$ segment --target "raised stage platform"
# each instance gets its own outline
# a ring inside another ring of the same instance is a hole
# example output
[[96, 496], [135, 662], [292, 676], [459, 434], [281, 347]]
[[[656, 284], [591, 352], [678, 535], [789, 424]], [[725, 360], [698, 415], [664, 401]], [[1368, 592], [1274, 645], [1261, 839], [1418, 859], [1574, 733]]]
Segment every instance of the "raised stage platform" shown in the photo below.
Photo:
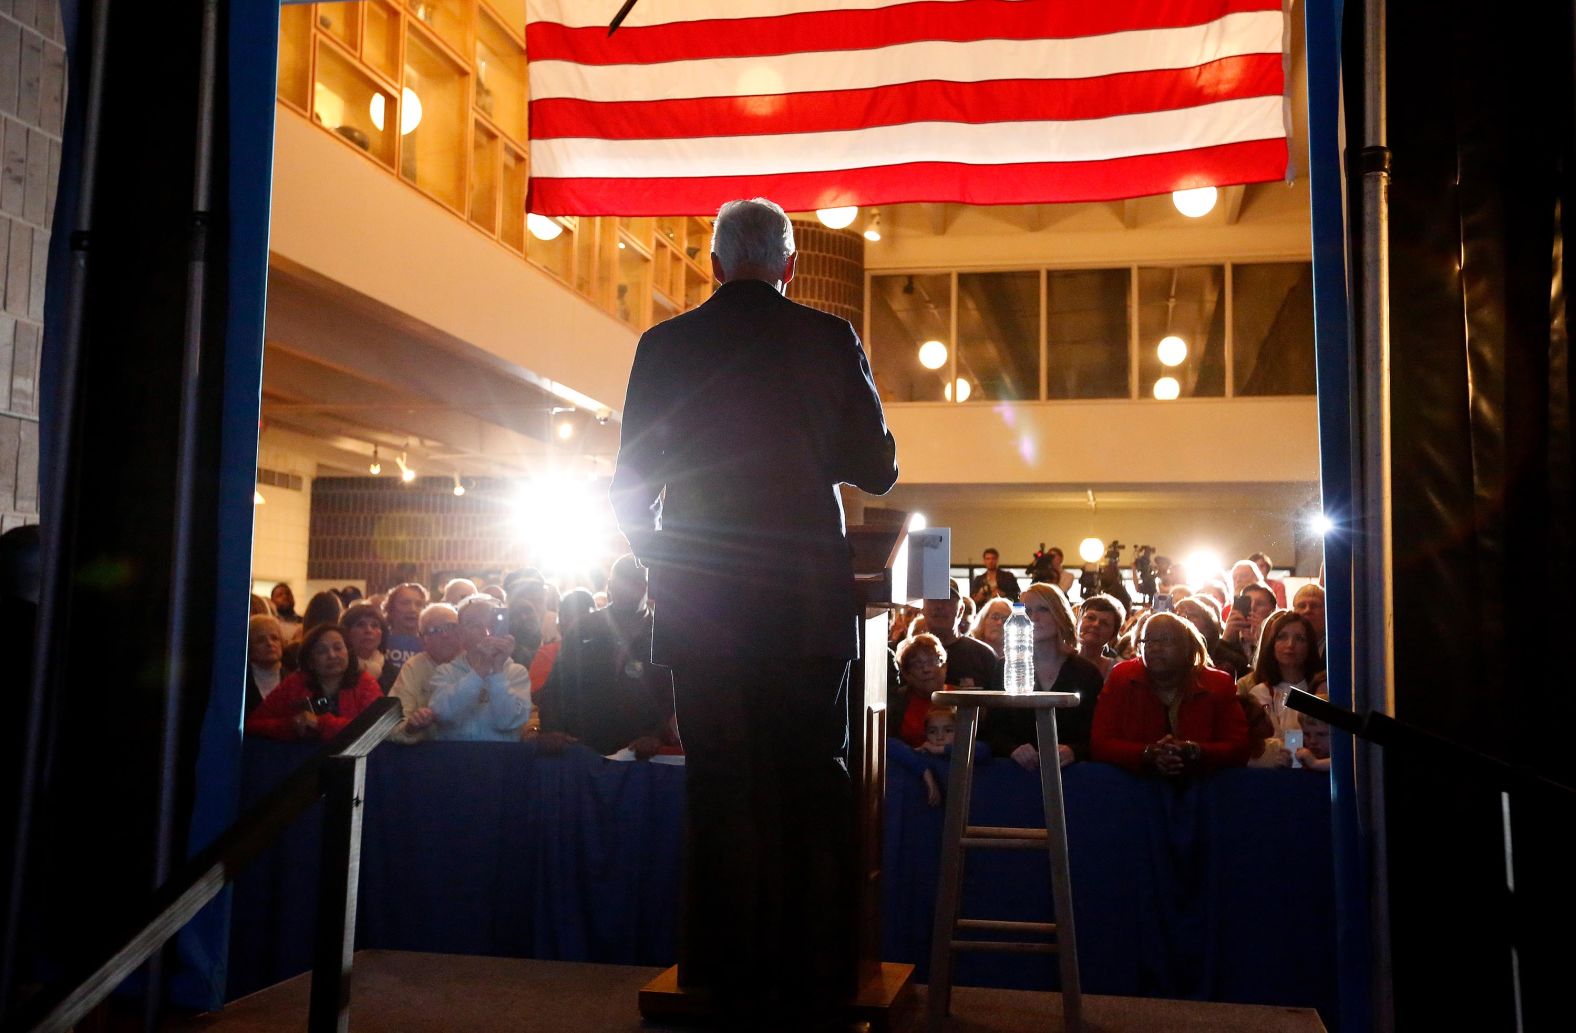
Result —
[[[356, 955], [350, 1028], [359, 1033], [478, 1033], [540, 1029], [563, 1033], [627, 1033], [683, 1029], [687, 1027], [643, 1023], [636, 1005], [640, 989], [662, 972], [661, 968], [369, 950]], [[1314, 1009], [1084, 995], [1085, 1027], [1104, 1033], [1131, 1030], [1149, 1033], [1320, 1033], [1325, 1029]], [[954, 988], [954, 1017], [940, 1028], [959, 1033], [989, 1033], [1060, 1029], [1060, 996], [1053, 993], [958, 986]], [[221, 1012], [165, 1025], [180, 1033], [260, 1033], [304, 1028], [311, 976], [301, 975], [233, 1002]], [[894, 1033], [921, 1033], [925, 1028], [925, 988], [920, 986], [891, 1020]]]

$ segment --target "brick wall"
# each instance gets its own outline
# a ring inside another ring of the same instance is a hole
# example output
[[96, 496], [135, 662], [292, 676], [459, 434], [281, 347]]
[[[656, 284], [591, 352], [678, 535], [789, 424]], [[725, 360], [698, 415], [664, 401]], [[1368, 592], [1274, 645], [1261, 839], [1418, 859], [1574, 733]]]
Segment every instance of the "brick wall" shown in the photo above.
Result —
[[[369, 592], [381, 591], [407, 577], [433, 587], [452, 576], [484, 576], [495, 580], [504, 572], [523, 565], [525, 558], [515, 537], [510, 499], [515, 487], [512, 481], [466, 478], [467, 494], [457, 497], [450, 478], [420, 477], [408, 486], [395, 477], [379, 477], [318, 477], [312, 482], [308, 568], [308, 579], [338, 581], [365, 580]], [[414, 569], [400, 571], [406, 563]]]
[[65, 59], [57, 4], [51, 0], [0, 0], [0, 531], [38, 520], [38, 373], [49, 231], [58, 177], [65, 95]]

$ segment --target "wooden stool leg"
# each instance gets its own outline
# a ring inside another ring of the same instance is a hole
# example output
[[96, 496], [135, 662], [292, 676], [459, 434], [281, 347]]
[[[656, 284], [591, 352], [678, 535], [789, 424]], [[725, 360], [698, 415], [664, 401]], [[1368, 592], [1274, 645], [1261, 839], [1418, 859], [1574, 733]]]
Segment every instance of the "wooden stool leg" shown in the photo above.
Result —
[[959, 708], [948, 783], [932, 943], [928, 999], [929, 1013], [933, 1019], [949, 1015], [952, 972], [951, 941], [954, 935], [960, 900], [963, 859], [962, 839], [967, 825], [972, 782], [974, 748], [979, 712], [978, 707], [964, 706]]
[[1081, 1030], [1081, 990], [1078, 966], [1063, 792], [1055, 714], [1054, 710], [1043, 709], [1036, 712], [1043, 804], [1049, 849], [1065, 1031], [1076, 1033]]

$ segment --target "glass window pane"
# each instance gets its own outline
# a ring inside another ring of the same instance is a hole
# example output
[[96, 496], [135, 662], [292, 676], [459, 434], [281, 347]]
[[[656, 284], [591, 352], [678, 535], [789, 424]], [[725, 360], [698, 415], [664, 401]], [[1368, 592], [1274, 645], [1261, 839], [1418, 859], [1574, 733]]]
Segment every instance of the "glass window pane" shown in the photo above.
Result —
[[523, 37], [525, 33], [526, 17], [526, 0], [486, 0], [488, 7], [499, 16], [503, 24], [511, 30], [515, 35]]
[[958, 392], [961, 400], [1037, 400], [1039, 396], [1039, 371], [1040, 273], [1032, 271], [960, 274], [958, 278]]
[[[1224, 395], [1224, 270], [1222, 266], [1194, 266], [1170, 268], [1141, 268], [1138, 272], [1139, 333], [1138, 340], [1140, 398], [1154, 398], [1157, 383], [1167, 376], [1176, 382], [1177, 397], [1219, 397]], [[1160, 342], [1169, 337], [1181, 339], [1181, 348], [1169, 341], [1164, 361]]]
[[525, 155], [505, 146], [503, 157], [503, 195], [500, 236], [504, 243], [515, 250], [524, 250], [525, 245], [524, 234], [525, 203], [528, 167]]
[[526, 238], [526, 250], [529, 258], [566, 283], [571, 284], [575, 283], [575, 259], [578, 228], [577, 221], [571, 218], [566, 217], [553, 220], [561, 226], [562, 230], [553, 240], [544, 241], [533, 233]]
[[283, 6], [281, 12], [277, 95], [303, 110], [307, 109], [310, 96], [311, 9], [303, 6]]
[[401, 174], [458, 210], [463, 207], [466, 164], [465, 140], [468, 117], [465, 79], [460, 69], [415, 31], [407, 37], [404, 86], [407, 111], [402, 113]]
[[1101, 270], [1052, 271], [1047, 274], [1047, 392], [1050, 399], [1128, 398], [1129, 394], [1129, 269], [1105, 269]]
[[639, 325], [645, 319], [644, 302], [650, 296], [652, 268], [651, 260], [630, 241], [621, 236], [617, 243], [617, 257], [614, 311], [618, 318], [632, 325]]
[[488, 15], [484, 12], [479, 19], [476, 47], [476, 106], [496, 124], [501, 131], [522, 142], [526, 140], [526, 74], [525, 53], [520, 44]]
[[474, 128], [472, 155], [472, 178], [470, 204], [470, 218], [473, 223], [490, 233], [495, 232], [498, 203], [497, 196], [499, 149], [499, 138], [478, 122]]
[[[950, 278], [949, 273], [877, 275], [871, 277], [868, 350], [878, 390], [883, 400], [895, 402], [943, 401], [952, 360], [950, 334], [951, 315]], [[929, 341], [940, 344], [923, 348]]]
[[393, 164], [396, 121], [394, 100], [363, 71], [329, 44], [320, 40], [317, 47], [316, 76], [313, 93], [313, 119], [386, 164]]
[[1233, 357], [1235, 393], [1242, 395], [1314, 395], [1316, 390], [1312, 276], [1310, 263], [1271, 263], [1233, 266]]
[[357, 50], [359, 42], [359, 11], [362, 4], [351, 2], [321, 3], [316, 4], [318, 26], [322, 30], [332, 35], [353, 52]]
[[400, 16], [397, 8], [379, 0], [372, 0], [366, 4], [363, 57], [367, 64], [390, 79], [397, 81], [399, 77]]
[[462, 54], [466, 53], [471, 15], [475, 8], [475, 0], [408, 0], [408, 6], [414, 18], [433, 31], [448, 44]]
[[602, 232], [604, 220], [600, 217], [578, 219], [579, 232], [575, 242], [575, 274], [574, 285], [577, 291], [590, 298], [595, 299], [595, 288], [599, 279], [599, 271], [597, 267], [599, 237]]

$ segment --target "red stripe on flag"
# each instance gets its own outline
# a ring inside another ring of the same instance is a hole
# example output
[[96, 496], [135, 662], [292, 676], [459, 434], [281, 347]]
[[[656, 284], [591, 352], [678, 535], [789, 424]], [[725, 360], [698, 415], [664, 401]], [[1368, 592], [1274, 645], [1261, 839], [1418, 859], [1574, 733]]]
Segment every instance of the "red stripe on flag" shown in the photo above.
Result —
[[713, 214], [723, 202], [740, 197], [767, 196], [789, 211], [807, 211], [826, 207], [924, 202], [949, 202], [982, 205], [1092, 202], [1159, 194], [1190, 187], [1274, 181], [1284, 177], [1288, 151], [1286, 139], [1282, 138], [1093, 162], [1035, 163], [990, 166], [958, 163], [922, 163], [811, 173], [755, 176], [630, 179], [531, 179], [527, 209], [545, 215], [683, 216]]
[[927, 81], [864, 89], [751, 97], [722, 97], [639, 102], [598, 102], [556, 98], [530, 103], [531, 136], [535, 140], [561, 138], [634, 139], [672, 139], [840, 131], [924, 121], [972, 123], [1080, 120], [1190, 107], [1233, 99], [1282, 94], [1284, 87], [1282, 58], [1278, 53], [1227, 58], [1189, 69], [1135, 72], [1080, 80], [998, 80], [975, 83]]
[[869, 10], [832, 10], [766, 17], [681, 22], [650, 26], [622, 27], [610, 38], [600, 25], [575, 28], [541, 20], [527, 25], [527, 54], [530, 61], [560, 60], [593, 65], [644, 64], [691, 59], [763, 56], [810, 52], [864, 50], [922, 41], [1024, 40], [1086, 37], [1129, 31], [1202, 25], [1236, 12], [1281, 11], [1281, 0], [1172, 0], [1168, 2], [1094, 3], [1059, 0], [962, 0], [952, 3], [914, 3]]

